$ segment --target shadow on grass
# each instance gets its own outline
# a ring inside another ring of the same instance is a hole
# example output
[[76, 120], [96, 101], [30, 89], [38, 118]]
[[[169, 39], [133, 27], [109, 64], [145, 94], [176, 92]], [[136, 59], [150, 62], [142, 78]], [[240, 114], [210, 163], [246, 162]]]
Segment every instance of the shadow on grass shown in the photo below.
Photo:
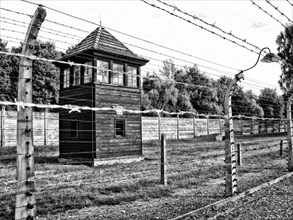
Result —
[[[58, 146], [35, 146], [34, 149], [34, 155], [35, 163], [44, 164], [48, 163], [49, 164], [54, 164], [58, 163]], [[17, 156], [17, 149], [16, 146], [2, 148], [0, 148], [0, 160], [2, 165], [9, 165], [16, 164]]]
[[37, 201], [39, 207], [37, 211], [39, 215], [45, 215], [50, 212], [52, 214], [56, 214], [62, 212], [63, 210], [78, 209], [95, 206], [101, 206], [106, 205], [110, 206], [114, 205], [118, 205], [125, 202], [130, 202], [142, 199], [147, 201], [153, 198], [159, 198], [171, 196], [173, 192], [170, 188], [158, 185], [158, 181], [150, 181], [146, 179], [142, 179], [137, 182], [133, 183], [118, 183], [106, 186], [107, 187], [98, 187], [94, 185], [82, 185], [73, 187], [69, 187], [52, 191], [44, 191], [40, 197], [42, 201]]
[[58, 159], [58, 157], [56, 156], [36, 156], [35, 159], [35, 163], [40, 164], [59, 164]]

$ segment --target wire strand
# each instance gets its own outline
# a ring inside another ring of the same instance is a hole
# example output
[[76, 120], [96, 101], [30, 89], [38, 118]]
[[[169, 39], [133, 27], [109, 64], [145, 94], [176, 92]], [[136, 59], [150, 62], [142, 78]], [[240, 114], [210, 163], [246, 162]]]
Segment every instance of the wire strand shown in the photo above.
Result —
[[216, 29], [225, 34], [233, 37], [238, 40], [242, 41], [244, 43], [248, 44], [250, 46], [254, 47], [256, 49], [261, 50], [260, 48], [253, 44], [248, 42], [247, 39], [243, 39], [234, 35], [232, 32], [233, 31], [228, 32], [219, 27], [214, 24], [216, 23], [212, 24], [207, 22], [195, 15], [192, 15], [184, 11], [180, 10], [177, 6], [168, 4], [167, 3], [160, 0], [156, 0], [159, 2], [170, 7], [174, 8], [175, 11], [178, 11], [184, 14], [193, 18], [194, 19], [198, 20], [203, 23]]
[[285, 29], [286, 27], [286, 26], [272, 15], [262, 8], [262, 7], [257, 4], [252, 0], [249, 0], [253, 3], [252, 4], [256, 6], [262, 11], [266, 14], [268, 15], [273, 19], [283, 26]]
[[191, 21], [178, 15], [174, 14], [174, 13], [169, 11], [154, 4], [152, 4], [144, 0], [140, 0], [146, 4], [163, 11], [173, 16], [185, 21], [186, 22], [191, 24], [199, 28], [219, 37], [224, 40], [228, 41], [251, 52], [258, 54], [256, 51], [236, 42], [234, 40], [230, 40], [230, 39], [219, 34], [213, 31], [209, 30], [206, 28]]
[[269, 0], [264, 0], [277, 11], [290, 22], [293, 23], [293, 21], [285, 14], [278, 9], [278, 7], [277, 7], [270, 2]]

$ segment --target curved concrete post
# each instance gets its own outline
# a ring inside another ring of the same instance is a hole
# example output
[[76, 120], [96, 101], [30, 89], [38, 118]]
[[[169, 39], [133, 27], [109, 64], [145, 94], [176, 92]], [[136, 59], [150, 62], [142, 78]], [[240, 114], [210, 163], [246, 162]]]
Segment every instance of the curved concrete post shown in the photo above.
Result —
[[233, 80], [231, 82], [225, 92], [225, 98], [224, 102], [225, 112], [226, 117], [225, 120], [225, 194], [226, 196], [230, 196], [234, 195], [237, 191], [236, 162], [235, 144], [234, 139], [233, 121], [232, 117], [231, 96], [231, 92], [232, 88], [236, 85], [239, 80], [243, 78], [243, 73], [241, 70], [241, 72], [237, 74]]
[[288, 171], [293, 171], [293, 165], [292, 148], [292, 121], [291, 110], [291, 106], [293, 98], [293, 96], [292, 94], [288, 100], [287, 105], [287, 135], [288, 153]]

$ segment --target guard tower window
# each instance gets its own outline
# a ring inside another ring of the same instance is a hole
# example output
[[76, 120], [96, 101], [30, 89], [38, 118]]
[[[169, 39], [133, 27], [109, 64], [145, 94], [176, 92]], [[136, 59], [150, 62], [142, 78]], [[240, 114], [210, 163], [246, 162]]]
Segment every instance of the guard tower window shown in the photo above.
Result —
[[[85, 66], [84, 69], [84, 83], [87, 83], [92, 82], [92, 71], [93, 73], [92, 67]], [[92, 61], [88, 61], [90, 62], [86, 62], [85, 65], [93, 66], [92, 65]]]
[[64, 77], [63, 84], [63, 88], [65, 88], [69, 87], [70, 83], [70, 68], [66, 68], [68, 69], [65, 69], [63, 73]]
[[104, 61], [100, 60], [97, 60], [97, 82], [100, 82], [109, 83], [109, 62]]
[[81, 70], [80, 66], [74, 66], [73, 77], [73, 85], [78, 85], [80, 84], [80, 80]]
[[123, 64], [113, 63], [113, 66], [112, 79], [111, 83], [117, 85], [124, 85], [123, 72], [124, 66]]
[[115, 119], [115, 137], [125, 137], [125, 120], [123, 119]]
[[128, 76], [128, 86], [131, 87], [137, 87], [137, 67], [128, 66], [127, 70]]
[[71, 131], [70, 136], [73, 138], [78, 138], [78, 131], [79, 125], [78, 121], [71, 121]]

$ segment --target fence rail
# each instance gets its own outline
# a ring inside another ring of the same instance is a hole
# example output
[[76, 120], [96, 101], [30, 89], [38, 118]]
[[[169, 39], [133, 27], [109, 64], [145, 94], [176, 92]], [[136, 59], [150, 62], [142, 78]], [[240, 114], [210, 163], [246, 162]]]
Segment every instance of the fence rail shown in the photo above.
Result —
[[[54, 113], [48, 112], [33, 112], [33, 129], [34, 145], [38, 146], [49, 145], [58, 145], [59, 139], [59, 113]], [[3, 107], [1, 110], [1, 121], [0, 126], [1, 132], [0, 136], [1, 142], [1, 147], [10, 146], [16, 146], [17, 140], [17, 111], [5, 111]]]
[[[185, 139], [214, 134], [223, 133], [225, 120], [223, 119], [199, 118], [161, 117], [142, 117], [142, 140], [160, 140], [160, 134], [164, 133], [168, 139]], [[59, 145], [59, 113], [53, 113], [44, 111], [46, 112], [34, 112], [33, 115], [34, 139], [34, 145], [38, 146], [49, 145]], [[260, 134], [285, 132], [287, 130], [286, 121], [280, 120], [276, 121], [266, 120], [243, 120], [235, 119], [233, 120], [235, 134], [240, 135]], [[1, 147], [6, 146], [16, 146], [17, 111], [6, 111], [3, 107], [1, 110], [1, 117], [0, 130], [1, 128], [0, 138]]]
[[[160, 138], [160, 134], [164, 133], [168, 139], [181, 139], [197, 137], [205, 135], [209, 135], [214, 134], [223, 133], [225, 129], [224, 125], [225, 121], [224, 119], [197, 118], [185, 118], [163, 117], [142, 117], [142, 140], [157, 140]], [[270, 120], [263, 120], [259, 119], [255, 120], [249, 120], [233, 119], [234, 130], [235, 134], [240, 135], [263, 134], [270, 133], [274, 133], [285, 132], [287, 129], [285, 120], [278, 120], [274, 121]]]

